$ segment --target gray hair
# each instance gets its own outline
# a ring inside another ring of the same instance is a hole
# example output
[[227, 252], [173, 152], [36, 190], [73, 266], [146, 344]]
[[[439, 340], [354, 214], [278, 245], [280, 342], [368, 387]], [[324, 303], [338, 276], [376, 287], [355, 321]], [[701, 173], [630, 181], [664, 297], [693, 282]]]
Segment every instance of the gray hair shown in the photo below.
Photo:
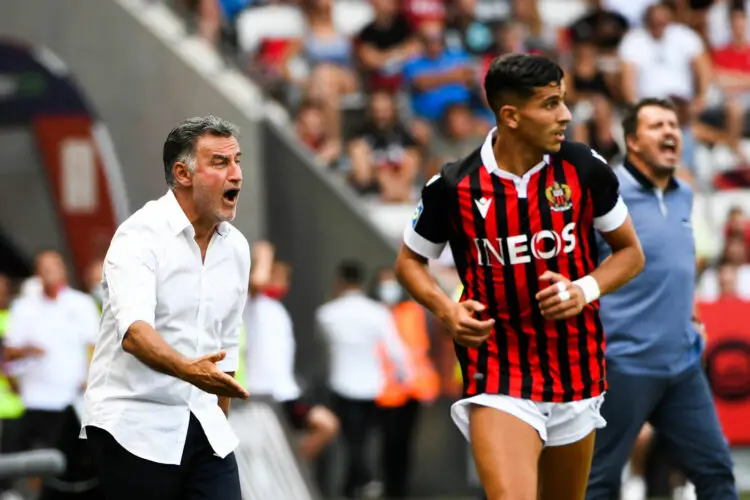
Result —
[[223, 137], [238, 137], [240, 131], [234, 124], [212, 115], [203, 117], [195, 117], [187, 119], [172, 129], [168, 135], [163, 147], [163, 159], [165, 179], [168, 186], [173, 188], [175, 181], [173, 171], [173, 167], [176, 162], [184, 162], [192, 172], [195, 167], [195, 146], [198, 139], [205, 135], [211, 135]]

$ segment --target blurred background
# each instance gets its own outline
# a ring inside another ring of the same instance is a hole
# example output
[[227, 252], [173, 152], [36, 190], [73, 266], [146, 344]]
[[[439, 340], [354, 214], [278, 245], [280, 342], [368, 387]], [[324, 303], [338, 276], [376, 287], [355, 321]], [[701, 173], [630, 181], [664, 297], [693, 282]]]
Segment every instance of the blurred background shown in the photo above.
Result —
[[[4, 0], [0, 10], [0, 335], [17, 297], [41, 292], [33, 258], [43, 249], [59, 253], [69, 284], [97, 298], [100, 264], [115, 228], [133, 211], [166, 191], [159, 157], [166, 133], [189, 116], [215, 114], [238, 124], [242, 132], [244, 188], [236, 222], [269, 270], [258, 281], [247, 321], [264, 321], [270, 331], [284, 323], [291, 357], [278, 363], [293, 371], [297, 406], [285, 412], [285, 396], [255, 391], [251, 403], [235, 406], [231, 420], [242, 442], [238, 451], [245, 497], [265, 500], [339, 497], [353, 480], [348, 496], [406, 498], [480, 498], [467, 445], [452, 424], [447, 410], [463, 388], [451, 344], [438, 322], [403, 295], [388, 272], [423, 183], [447, 161], [458, 159], [479, 146], [494, 122], [482, 93], [482, 79], [492, 57], [509, 52], [541, 53], [556, 59], [566, 71], [567, 100], [573, 114], [568, 138], [589, 143], [614, 166], [623, 160], [624, 146], [619, 120], [624, 106], [646, 96], [671, 97], [679, 106], [685, 142], [682, 175], [696, 192], [693, 218], [699, 274], [696, 289], [709, 340], [705, 361], [725, 434], [732, 445], [740, 488], [750, 492], [750, 336], [750, 130], [750, 0], [174, 0]], [[404, 383], [394, 372], [388, 350], [361, 349], [382, 368], [382, 392], [370, 398], [374, 410], [362, 414], [356, 471], [352, 472], [352, 407], [342, 406], [333, 386], [335, 324], [318, 309], [345, 291], [358, 290], [391, 311], [410, 364], [421, 374]], [[41, 447], [60, 448], [68, 462], [66, 472], [39, 476], [39, 471], [13, 472], [2, 498], [97, 498], [92, 468], [76, 445], [76, 415], [52, 447], [32, 432], [20, 444], [12, 425], [26, 413], [23, 376], [8, 339], [0, 382], [3, 454]], [[659, 439], [645, 432], [623, 482], [626, 500], [628, 476], [646, 475], [651, 497], [692, 498]], [[443, 288], [452, 293], [459, 284], [449, 251], [430, 265]], [[356, 259], [363, 273], [341, 272], [344, 259]], [[249, 332], [244, 352], [249, 364], [254, 344]], [[304, 444], [311, 435], [320, 439], [314, 454]], [[260, 296], [284, 308], [259, 307]]]

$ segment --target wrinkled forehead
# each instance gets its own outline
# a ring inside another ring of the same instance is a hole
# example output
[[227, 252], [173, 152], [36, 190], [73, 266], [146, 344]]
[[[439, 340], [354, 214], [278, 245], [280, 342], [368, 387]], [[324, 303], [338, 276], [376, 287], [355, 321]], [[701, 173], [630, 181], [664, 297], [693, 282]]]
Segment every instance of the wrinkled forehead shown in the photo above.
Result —
[[218, 154], [224, 156], [234, 156], [240, 152], [240, 146], [236, 138], [232, 136], [226, 137], [212, 135], [208, 134], [199, 138], [196, 144], [196, 150], [199, 155], [210, 156]]
[[646, 127], [652, 127], [666, 124], [677, 125], [678, 121], [677, 115], [675, 111], [661, 106], [645, 106], [638, 111], [638, 125]]

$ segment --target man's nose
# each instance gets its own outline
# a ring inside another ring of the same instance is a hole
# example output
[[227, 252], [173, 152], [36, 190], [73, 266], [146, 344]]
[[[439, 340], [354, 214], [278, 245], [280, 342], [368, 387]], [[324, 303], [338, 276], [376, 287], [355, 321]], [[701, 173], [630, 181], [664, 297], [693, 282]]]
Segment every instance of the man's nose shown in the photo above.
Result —
[[237, 182], [235, 183], [241, 182], [243, 178], [241, 165], [237, 161], [232, 161], [229, 167], [228, 178], [229, 182]]

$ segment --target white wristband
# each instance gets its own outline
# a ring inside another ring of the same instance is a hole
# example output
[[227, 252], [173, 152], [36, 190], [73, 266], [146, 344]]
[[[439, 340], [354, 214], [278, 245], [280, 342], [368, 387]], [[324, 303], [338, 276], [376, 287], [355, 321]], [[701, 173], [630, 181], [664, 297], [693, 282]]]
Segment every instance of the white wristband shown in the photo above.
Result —
[[572, 283], [579, 287], [583, 292], [586, 303], [590, 303], [596, 300], [600, 297], [600, 291], [599, 286], [595, 278], [591, 276], [587, 275], [582, 278], [577, 280]]

